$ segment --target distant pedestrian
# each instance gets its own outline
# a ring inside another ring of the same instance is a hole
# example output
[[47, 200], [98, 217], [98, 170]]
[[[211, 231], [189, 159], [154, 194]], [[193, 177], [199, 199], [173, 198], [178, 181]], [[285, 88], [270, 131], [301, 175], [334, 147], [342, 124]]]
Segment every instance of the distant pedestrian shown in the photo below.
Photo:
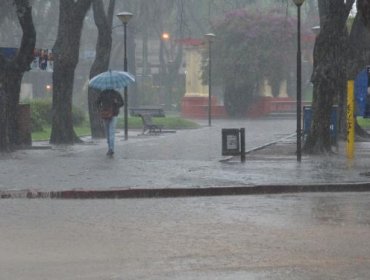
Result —
[[119, 92], [112, 89], [108, 89], [101, 92], [97, 100], [96, 104], [99, 111], [100, 115], [104, 122], [105, 127], [105, 131], [107, 139], [108, 149], [107, 156], [113, 157], [114, 153], [115, 131], [116, 126], [117, 122], [117, 117], [119, 113], [119, 110], [124, 104], [123, 100]]

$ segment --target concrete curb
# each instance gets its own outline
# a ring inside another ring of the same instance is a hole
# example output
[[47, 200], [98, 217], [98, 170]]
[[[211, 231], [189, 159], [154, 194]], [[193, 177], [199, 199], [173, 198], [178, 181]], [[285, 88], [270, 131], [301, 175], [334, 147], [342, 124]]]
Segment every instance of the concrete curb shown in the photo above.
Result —
[[118, 199], [141, 198], [163, 198], [211, 196], [253, 195], [273, 194], [294, 193], [323, 192], [370, 192], [370, 183], [343, 183], [337, 184], [333, 184], [318, 184], [296, 185], [269, 185], [247, 186], [218, 187], [196, 188], [174, 188], [134, 189], [99, 190], [76, 190], [50, 191], [52, 192], [27, 190], [19, 191], [4, 191], [0, 193], [0, 198], [4, 199], [17, 198], [22, 198], [37, 199], [41, 198], [58, 199]]

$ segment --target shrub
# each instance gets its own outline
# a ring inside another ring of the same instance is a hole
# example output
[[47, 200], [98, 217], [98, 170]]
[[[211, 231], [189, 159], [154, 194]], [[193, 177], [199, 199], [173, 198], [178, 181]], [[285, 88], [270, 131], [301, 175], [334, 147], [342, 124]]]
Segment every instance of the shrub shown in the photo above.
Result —
[[[48, 125], [46, 126], [51, 126], [52, 117], [51, 113], [52, 109], [52, 103], [50, 99], [38, 99], [30, 101], [31, 111], [32, 131], [43, 131], [43, 126]], [[82, 124], [85, 120], [85, 112], [81, 109], [77, 107], [73, 106], [72, 109], [72, 116], [73, 124], [77, 126]]]
[[51, 125], [51, 107], [52, 107], [50, 99], [35, 99], [37, 100], [32, 100], [30, 104], [31, 108], [32, 115], [34, 115], [41, 120], [45, 124]]
[[86, 116], [85, 112], [81, 108], [73, 106], [72, 110], [72, 114], [73, 124], [77, 126], [81, 125], [85, 120]]
[[34, 132], [42, 132], [43, 130], [43, 125], [45, 125], [45, 122], [41, 119], [40, 115], [37, 111], [33, 111], [31, 114], [31, 131]]

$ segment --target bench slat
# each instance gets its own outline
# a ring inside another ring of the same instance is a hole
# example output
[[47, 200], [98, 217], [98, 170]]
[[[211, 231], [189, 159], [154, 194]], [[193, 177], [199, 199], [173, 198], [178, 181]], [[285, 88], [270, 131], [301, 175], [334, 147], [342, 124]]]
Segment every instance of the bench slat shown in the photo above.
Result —
[[163, 108], [155, 107], [138, 107], [136, 108], [129, 108], [130, 115], [133, 116], [139, 116], [142, 114], [147, 114], [152, 116], [153, 117], [165, 117], [165, 114]]

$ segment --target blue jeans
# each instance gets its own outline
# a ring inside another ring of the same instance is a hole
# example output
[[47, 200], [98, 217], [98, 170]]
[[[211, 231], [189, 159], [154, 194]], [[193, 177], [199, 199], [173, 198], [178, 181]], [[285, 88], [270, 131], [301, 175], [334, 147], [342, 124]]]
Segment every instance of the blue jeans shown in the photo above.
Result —
[[104, 119], [105, 129], [107, 139], [108, 149], [114, 152], [115, 133], [115, 130], [117, 122], [117, 117], [113, 117], [110, 119]]

